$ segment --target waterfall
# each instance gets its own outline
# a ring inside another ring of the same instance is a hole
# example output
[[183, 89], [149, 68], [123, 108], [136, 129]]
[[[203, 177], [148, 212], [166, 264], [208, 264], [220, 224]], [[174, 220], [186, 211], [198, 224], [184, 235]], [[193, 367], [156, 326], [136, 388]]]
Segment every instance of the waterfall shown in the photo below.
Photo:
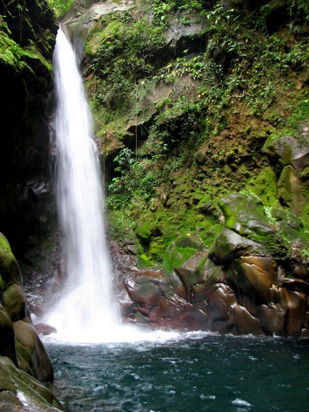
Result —
[[58, 154], [58, 168], [57, 172], [58, 188], [58, 205], [61, 225], [64, 236], [64, 251], [68, 281], [59, 303], [48, 316], [47, 322], [56, 327], [59, 335], [64, 336], [72, 340], [100, 341], [113, 330], [118, 323], [118, 315], [112, 297], [112, 271], [105, 238], [104, 225], [104, 202], [97, 149], [93, 139], [91, 115], [85, 95], [82, 79], [78, 69], [75, 54], [70, 43], [60, 28], [57, 37], [54, 55], [54, 70], [58, 104], [56, 115], [56, 130]]

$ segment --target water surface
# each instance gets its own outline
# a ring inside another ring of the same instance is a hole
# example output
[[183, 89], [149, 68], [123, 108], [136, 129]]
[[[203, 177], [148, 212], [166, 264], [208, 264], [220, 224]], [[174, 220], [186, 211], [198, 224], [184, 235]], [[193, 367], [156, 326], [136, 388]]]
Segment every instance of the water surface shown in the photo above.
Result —
[[128, 412], [209, 411], [241, 412], [248, 411], [309, 411], [309, 340], [220, 336], [203, 334], [187, 334], [160, 341], [128, 343], [110, 343], [91, 345], [70, 345], [47, 341], [46, 344], [55, 368], [55, 378], [54, 390], [69, 412], [76, 411], [93, 412], [97, 411], [116, 412], [124, 411]]

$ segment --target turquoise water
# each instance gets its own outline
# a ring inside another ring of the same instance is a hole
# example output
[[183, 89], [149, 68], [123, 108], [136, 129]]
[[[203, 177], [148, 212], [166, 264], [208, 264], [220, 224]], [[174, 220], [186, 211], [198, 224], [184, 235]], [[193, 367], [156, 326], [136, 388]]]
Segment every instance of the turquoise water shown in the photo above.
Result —
[[114, 412], [124, 412], [215, 411], [235, 412], [256, 411], [277, 411], [300, 412], [309, 411], [309, 340], [219, 336], [194, 334], [177, 337], [163, 342], [109, 343], [93, 345], [77, 345], [73, 346], [47, 341], [46, 345], [54, 365], [55, 371], [54, 390], [69, 412], [74, 411], [95, 412], [99, 411]]

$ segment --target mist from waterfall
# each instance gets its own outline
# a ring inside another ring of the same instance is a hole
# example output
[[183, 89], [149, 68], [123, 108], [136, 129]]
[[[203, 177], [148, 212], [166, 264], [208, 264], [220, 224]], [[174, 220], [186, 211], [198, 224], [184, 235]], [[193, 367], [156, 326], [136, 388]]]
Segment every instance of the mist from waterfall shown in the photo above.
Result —
[[84, 90], [83, 83], [77, 64], [75, 54], [71, 45], [63, 31], [59, 28], [54, 55], [54, 70], [58, 104], [56, 115], [56, 134], [58, 153], [57, 182], [57, 195], [60, 220], [64, 238], [64, 249], [68, 282], [58, 305], [48, 317], [47, 322], [57, 328], [58, 334], [73, 340], [100, 341], [113, 330], [118, 323], [118, 316], [112, 296], [112, 273], [110, 260], [107, 250], [104, 228], [104, 201], [98, 155], [96, 146], [93, 140], [92, 121]]

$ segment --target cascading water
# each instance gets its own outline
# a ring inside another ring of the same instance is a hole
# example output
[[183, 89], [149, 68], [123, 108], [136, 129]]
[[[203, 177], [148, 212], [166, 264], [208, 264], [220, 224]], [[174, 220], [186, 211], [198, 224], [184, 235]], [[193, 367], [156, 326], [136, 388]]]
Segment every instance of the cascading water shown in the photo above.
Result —
[[47, 322], [56, 327], [59, 336], [65, 336], [71, 340], [102, 341], [118, 323], [117, 312], [112, 297], [111, 266], [105, 240], [103, 213], [103, 199], [97, 150], [93, 140], [91, 116], [85, 96], [82, 79], [77, 66], [75, 54], [63, 31], [59, 28], [54, 55], [54, 68], [58, 102], [56, 117], [56, 131], [58, 151], [58, 205], [65, 242], [66, 267], [68, 278], [68, 284], [58, 305], [48, 317]]

